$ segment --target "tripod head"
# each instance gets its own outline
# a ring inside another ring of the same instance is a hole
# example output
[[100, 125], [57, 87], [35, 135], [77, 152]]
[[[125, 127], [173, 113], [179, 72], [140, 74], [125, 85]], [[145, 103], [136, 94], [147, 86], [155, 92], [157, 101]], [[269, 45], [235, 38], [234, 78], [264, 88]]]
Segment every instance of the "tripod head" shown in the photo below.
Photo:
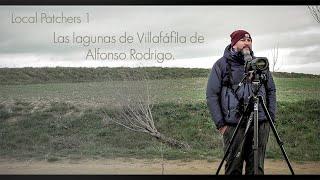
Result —
[[267, 81], [267, 76], [265, 71], [256, 71], [251, 73], [253, 73], [252, 81], [253, 87], [253, 92], [254, 96], [258, 96], [257, 95], [262, 84]]

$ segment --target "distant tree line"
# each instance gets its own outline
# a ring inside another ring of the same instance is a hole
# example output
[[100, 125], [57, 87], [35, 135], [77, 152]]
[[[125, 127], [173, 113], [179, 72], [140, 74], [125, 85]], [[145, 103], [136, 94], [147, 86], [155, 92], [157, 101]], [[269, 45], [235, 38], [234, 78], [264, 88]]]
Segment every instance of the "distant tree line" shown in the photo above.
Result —
[[[90, 68], [80, 67], [82, 68], [74, 67], [59, 67], [51, 68], [47, 67], [43, 68], [37, 68], [28, 67], [24, 68], [0, 68], [0, 84], [4, 85], [7, 84], [23, 84], [44, 83], [67, 82], [96, 82], [112, 80], [129, 80], [141, 79], [142, 76], [147, 77], [151, 80], [158, 79], [166, 79], [189, 78], [207, 77], [212, 69], [190, 68], [172, 68], [150, 67], [131, 68], [123, 67], [112, 68], [106, 67]], [[285, 78], [319, 78], [320, 76], [316, 75], [299, 73], [295, 73], [273, 72], [274, 77]]]

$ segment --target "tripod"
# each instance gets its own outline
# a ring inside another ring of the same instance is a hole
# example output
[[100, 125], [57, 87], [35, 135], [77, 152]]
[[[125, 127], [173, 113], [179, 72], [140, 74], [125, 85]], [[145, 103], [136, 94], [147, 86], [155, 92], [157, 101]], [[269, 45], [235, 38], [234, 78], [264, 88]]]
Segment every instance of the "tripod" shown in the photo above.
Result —
[[[258, 109], [259, 102], [261, 104], [268, 121], [278, 144], [280, 148], [290, 170], [292, 175], [294, 175], [294, 172], [285, 151], [283, 145], [284, 144], [281, 140], [274, 125], [273, 121], [265, 104], [264, 100], [262, 96], [258, 95], [259, 90], [261, 86], [261, 81], [265, 80], [264, 74], [255, 73], [254, 78], [252, 82], [253, 86], [253, 95], [249, 97], [249, 102], [244, 108], [244, 112], [241, 117], [232, 135], [230, 142], [227, 147], [227, 149], [221, 162], [217, 170], [216, 175], [218, 175], [224, 161], [230, 152], [230, 149], [238, 132], [240, 127], [245, 123], [245, 120], [247, 120], [247, 123], [243, 138], [238, 149], [240, 149], [236, 154], [237, 158], [239, 156], [242, 150], [243, 145], [248, 132], [248, 130], [251, 124], [253, 120], [253, 126], [254, 130], [253, 137], [253, 145], [254, 167], [254, 174], [257, 175], [258, 173], [258, 167], [259, 163], [258, 154]], [[237, 91], [242, 84], [244, 80], [248, 76], [247, 72], [239, 84], [236, 90]]]

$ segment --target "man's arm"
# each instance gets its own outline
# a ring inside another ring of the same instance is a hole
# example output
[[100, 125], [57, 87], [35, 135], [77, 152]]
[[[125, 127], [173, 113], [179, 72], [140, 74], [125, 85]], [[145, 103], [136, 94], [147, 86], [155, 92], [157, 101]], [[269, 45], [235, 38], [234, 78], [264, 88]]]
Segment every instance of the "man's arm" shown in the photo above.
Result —
[[210, 75], [208, 79], [206, 94], [207, 105], [208, 105], [211, 116], [217, 128], [218, 129], [219, 129], [226, 125], [225, 124], [222, 112], [221, 111], [220, 101], [221, 85], [221, 70], [218, 65], [216, 62], [212, 68]]
[[266, 88], [267, 100], [266, 105], [269, 111], [271, 117], [275, 122], [276, 106], [276, 88], [272, 75], [270, 71], [268, 71], [267, 90]]

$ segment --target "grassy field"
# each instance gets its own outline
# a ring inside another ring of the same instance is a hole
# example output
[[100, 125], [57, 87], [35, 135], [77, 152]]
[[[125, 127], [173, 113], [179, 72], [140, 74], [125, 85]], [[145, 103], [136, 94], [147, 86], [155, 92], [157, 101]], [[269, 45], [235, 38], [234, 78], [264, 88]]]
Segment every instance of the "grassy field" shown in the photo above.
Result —
[[[184, 141], [191, 145], [192, 149], [188, 151], [173, 148], [160, 143], [146, 134], [133, 132], [114, 124], [104, 124], [101, 120], [103, 116], [102, 111], [111, 107], [119, 102], [119, 96], [126, 94], [136, 95], [146, 93], [146, 82], [140, 81], [116, 81], [94, 82], [60, 83], [33, 84], [15, 85], [0, 85], [0, 156], [4, 157], [45, 159], [49, 161], [54, 161], [62, 158], [79, 159], [86, 157], [96, 158], [103, 157], [113, 158], [120, 157], [151, 158], [158, 158], [162, 156], [167, 159], [204, 159], [211, 160], [222, 157], [222, 140], [211, 120], [205, 101], [205, 93], [207, 78], [203, 77], [195, 78], [167, 79], [152, 80], [148, 81], [148, 86], [153, 99], [154, 106], [152, 110], [155, 122], [159, 131], [168, 136]], [[308, 78], [275, 78], [277, 89], [278, 111], [277, 116], [278, 121], [276, 125], [280, 136], [285, 142], [285, 147], [290, 158], [296, 160], [320, 160], [320, 118], [320, 79]], [[267, 150], [267, 158], [282, 158], [281, 152], [272, 135]]]
[[[146, 86], [145, 82], [129, 81], [110, 81], [106, 82], [93, 82], [71, 83], [58, 83], [38, 84], [16, 85], [2, 85], [0, 89], [0, 101], [14, 100], [37, 101], [48, 101], [69, 102], [76, 105], [85, 106], [101, 106], [116, 103], [118, 90], [127, 91], [122, 93], [131, 93], [135, 90], [138, 91]], [[155, 103], [173, 102], [178, 103], [188, 103], [201, 102], [205, 100], [205, 91], [207, 82], [207, 78], [187, 78], [185, 79], [170, 79], [152, 80], [148, 82], [151, 94], [154, 98]], [[292, 102], [308, 100], [320, 100], [320, 82], [318, 79], [302, 78], [275, 78], [275, 81], [277, 89], [277, 101], [282, 102]]]

